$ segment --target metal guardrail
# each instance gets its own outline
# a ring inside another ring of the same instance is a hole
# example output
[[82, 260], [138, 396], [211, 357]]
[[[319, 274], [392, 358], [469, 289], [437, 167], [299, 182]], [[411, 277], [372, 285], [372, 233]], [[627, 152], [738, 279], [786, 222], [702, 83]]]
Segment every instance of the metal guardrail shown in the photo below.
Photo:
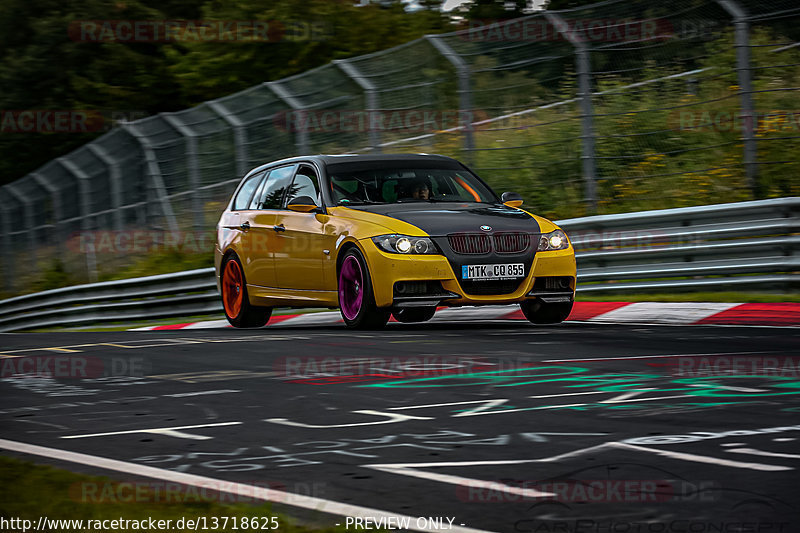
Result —
[[188, 271], [67, 287], [20, 296], [0, 301], [0, 331], [50, 327], [62, 325], [74, 325], [203, 314], [220, 312], [222, 308], [217, 290], [213, 267]]
[[578, 267], [578, 290], [583, 293], [637, 291], [667, 291], [675, 289], [788, 290], [798, 285], [800, 258], [796, 255], [800, 242], [800, 198], [790, 197], [766, 200], [569, 219], [558, 222], [568, 233], [577, 251]]
[[[576, 250], [578, 265], [578, 292], [599, 293], [670, 291], [674, 289], [699, 290], [792, 290], [800, 284], [800, 235], [800, 196], [768, 200], [577, 218], [557, 222], [569, 233]], [[222, 308], [216, 287], [213, 267], [189, 271], [68, 287], [21, 296], [0, 301], [0, 331], [204, 314], [221, 312]]]

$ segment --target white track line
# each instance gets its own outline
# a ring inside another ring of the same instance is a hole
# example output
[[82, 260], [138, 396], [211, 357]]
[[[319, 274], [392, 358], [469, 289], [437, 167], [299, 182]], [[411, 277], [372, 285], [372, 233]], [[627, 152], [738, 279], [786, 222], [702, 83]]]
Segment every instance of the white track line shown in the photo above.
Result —
[[[416, 518], [386, 511], [353, 505], [261, 487], [201, 476], [183, 473], [96, 456], [12, 441], [0, 439], [0, 449], [46, 457], [139, 476], [169, 481], [203, 488], [218, 487], [219, 492], [236, 495], [245, 494], [253, 498], [345, 517], [368, 517], [377, 519], [393, 517], [410, 520], [409, 529], [424, 532], [440, 532], [440, 529], [428, 528], [421, 528], [416, 525]], [[447, 530], [454, 533], [487, 533], [486, 531], [460, 526], [452, 526]]]
[[740, 305], [739, 303], [656, 302], [640, 302], [627, 305], [590, 318], [589, 322], [620, 323], [643, 322], [677, 324], [690, 324]]
[[685, 461], [706, 463], [725, 467], [749, 469], [769, 472], [793, 470], [793, 468], [785, 466], [757, 463], [747, 463], [718, 458], [668, 450], [649, 448], [632, 445], [625, 443], [613, 443], [612, 445], [617, 448], [642, 451], [669, 458]]
[[237, 425], [243, 424], [241, 422], [235, 421], [230, 422], [183, 426], [141, 429], [79, 435], [62, 436], [61, 439], [74, 439], [95, 437], [102, 436], [110, 436], [142, 433], [159, 434], [181, 438], [187, 438], [197, 440], [208, 440], [212, 437], [201, 436], [186, 433], [178, 430]]
[[222, 319], [218, 320], [209, 320], [197, 322], [190, 324], [184, 328], [180, 329], [193, 329], [220, 328], [224, 328], [231, 327], [229, 323], [226, 319]]

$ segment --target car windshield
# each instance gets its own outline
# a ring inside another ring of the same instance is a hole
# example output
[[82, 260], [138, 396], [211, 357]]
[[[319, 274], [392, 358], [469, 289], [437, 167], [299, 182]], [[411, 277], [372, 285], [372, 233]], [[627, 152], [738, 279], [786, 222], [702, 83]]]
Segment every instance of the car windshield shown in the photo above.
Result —
[[332, 197], [337, 205], [386, 204], [413, 202], [463, 202], [496, 203], [498, 198], [491, 190], [468, 171], [459, 169], [389, 168], [363, 170], [335, 170], [329, 175]]

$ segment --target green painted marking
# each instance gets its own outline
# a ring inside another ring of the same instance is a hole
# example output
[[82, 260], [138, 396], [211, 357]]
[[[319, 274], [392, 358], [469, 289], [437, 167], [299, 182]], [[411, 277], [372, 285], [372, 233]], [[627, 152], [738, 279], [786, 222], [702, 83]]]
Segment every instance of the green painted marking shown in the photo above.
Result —
[[[648, 396], [664, 393], [709, 399], [774, 397], [800, 394], [800, 381], [792, 377], [753, 375], [729, 375], [683, 378], [673, 378], [659, 374], [614, 373], [592, 374], [590, 369], [584, 367], [548, 365], [544, 367], [527, 367], [514, 369], [399, 380], [363, 385], [359, 387], [388, 388], [442, 388], [476, 386], [518, 387], [542, 384], [555, 385], [565, 390], [584, 389], [618, 395], [650, 388], [641, 398], [642, 404], [637, 404], [635, 396], [629, 404], [621, 405], [599, 401], [594, 397], [585, 402], [573, 396], [574, 402], [586, 405], [563, 405], [557, 404], [527, 407], [500, 406], [483, 412], [487, 414], [513, 410], [520, 411], [547, 410], [568, 410], [584, 411], [594, 409], [634, 409], [676, 407], [706, 408], [744, 403], [719, 401], [677, 403], [648, 403]], [[451, 411], [456, 413], [467, 412], [468, 408]], [[733, 381], [747, 379], [746, 385]], [[752, 389], [769, 389], [761, 391]]]

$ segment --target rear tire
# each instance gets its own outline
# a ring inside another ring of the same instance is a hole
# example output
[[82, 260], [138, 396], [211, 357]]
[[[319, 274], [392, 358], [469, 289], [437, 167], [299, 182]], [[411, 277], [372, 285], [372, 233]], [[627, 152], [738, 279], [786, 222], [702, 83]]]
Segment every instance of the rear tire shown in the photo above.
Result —
[[375, 302], [370, 275], [364, 258], [357, 248], [352, 248], [345, 253], [338, 275], [338, 291], [340, 311], [346, 325], [353, 329], [382, 329], [388, 321], [390, 314], [390, 309], [378, 308]]
[[520, 303], [521, 310], [526, 318], [531, 322], [535, 324], [553, 324], [563, 322], [569, 315], [573, 306], [573, 302], [546, 303], [537, 298], [532, 300], [526, 300]]
[[416, 308], [404, 308], [393, 310], [392, 314], [397, 321], [402, 323], [425, 322], [430, 320], [434, 315], [436, 311], [436, 307], [418, 307]]
[[221, 270], [221, 293], [224, 311], [227, 319], [231, 325], [237, 328], [254, 328], [261, 327], [267, 324], [271, 316], [272, 308], [256, 306], [250, 304], [243, 270], [239, 259], [234, 253], [224, 260]]

